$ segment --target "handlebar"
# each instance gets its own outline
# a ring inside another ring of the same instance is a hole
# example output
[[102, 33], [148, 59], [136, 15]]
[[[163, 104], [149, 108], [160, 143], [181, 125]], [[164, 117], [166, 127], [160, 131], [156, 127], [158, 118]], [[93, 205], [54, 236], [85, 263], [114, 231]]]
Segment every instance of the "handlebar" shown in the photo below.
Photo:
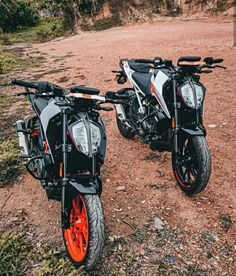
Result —
[[222, 63], [224, 60], [225, 59], [219, 58], [216, 59], [212, 57], [206, 57], [204, 60], [205, 63], [209, 65], [215, 64], [218, 63]]
[[[52, 92], [53, 94], [53, 96], [63, 96], [64, 92], [64, 90], [60, 87], [54, 84], [49, 82], [39, 81], [35, 81], [29, 82], [31, 81], [17, 80], [16, 79], [12, 81], [13, 86], [14, 85], [17, 85], [22, 86], [26, 88], [30, 88], [35, 89], [37, 90], [37, 94], [48, 93]], [[50, 96], [49, 94], [48, 96]]]
[[31, 82], [20, 80], [16, 80], [16, 79], [12, 81], [13, 86], [14, 85], [17, 85], [22, 86], [28, 88], [38, 89], [39, 86], [37, 82]]

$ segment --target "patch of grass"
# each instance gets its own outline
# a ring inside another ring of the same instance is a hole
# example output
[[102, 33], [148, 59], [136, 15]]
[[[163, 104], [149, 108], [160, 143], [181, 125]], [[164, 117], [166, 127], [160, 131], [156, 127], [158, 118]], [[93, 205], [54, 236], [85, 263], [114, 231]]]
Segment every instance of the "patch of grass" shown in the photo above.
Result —
[[229, 230], [231, 228], [233, 223], [231, 218], [230, 215], [222, 213], [222, 214], [219, 215], [219, 219], [222, 226], [225, 230]]
[[0, 76], [0, 86], [8, 86], [10, 84], [10, 80], [3, 76]]
[[156, 246], [159, 248], [163, 248], [167, 242], [175, 243], [178, 242], [178, 235], [180, 234], [177, 230], [170, 228], [166, 228], [162, 230], [157, 230], [156, 233]]
[[0, 107], [2, 111], [11, 105], [17, 102], [17, 98], [15, 97], [11, 97], [2, 93], [0, 95]]
[[19, 67], [19, 63], [18, 60], [15, 55], [7, 52], [4, 52], [0, 50], [0, 74], [3, 74], [15, 69]]
[[50, 249], [48, 252], [47, 249], [45, 253], [42, 257], [38, 257], [41, 262], [41, 267], [38, 272], [35, 273], [36, 276], [42, 276], [49, 275], [62, 276], [66, 275], [71, 276], [78, 276], [78, 275], [82, 276], [86, 276], [87, 274], [82, 266], [80, 269], [75, 269], [75, 268], [68, 259], [64, 258], [66, 257], [64, 253], [64, 252], [59, 251]]
[[7, 232], [0, 235], [0, 275], [5, 276], [13, 276], [17, 275], [19, 276], [24, 275], [27, 270], [29, 266], [29, 261], [30, 261], [32, 257], [31, 250], [32, 252], [32, 247], [30, 243], [26, 241], [23, 235], [13, 232], [11, 233]]
[[135, 232], [130, 236], [132, 240], [133, 240], [139, 244], [143, 244], [148, 238], [147, 230], [146, 232], [145, 229], [143, 229], [137, 228]]
[[[57, 246], [49, 246], [55, 249], [42, 248], [38, 251], [37, 247], [33, 246], [32, 242], [23, 235], [15, 232], [6, 232], [0, 235], [0, 276], [13, 276], [17, 275], [20, 276], [27, 275], [44, 276], [48, 275], [53, 276], [62, 276], [66, 275], [71, 276], [84, 276], [88, 275], [83, 268], [76, 269], [66, 257], [65, 259], [65, 253], [57, 249]], [[37, 264], [36, 269], [34, 264]]]
[[[11, 43], [30, 42], [45, 42], [60, 36], [65, 35], [65, 31], [63, 27], [62, 22], [63, 21], [61, 17], [56, 17], [58, 18], [50, 18], [40, 22], [37, 26], [33, 27], [26, 28], [22, 30], [11, 33], [9, 33], [9, 40]], [[1, 44], [1, 39], [0, 42]]]
[[[4, 51], [0, 49], [0, 74], [5, 74], [12, 71], [27, 68], [32, 67], [36, 67], [40, 65], [40, 63], [45, 59], [42, 57], [34, 57], [28, 56], [25, 58], [26, 57], [22, 57], [21, 53], [20, 53], [16, 51]], [[7, 84], [4, 81], [5, 85]]]
[[1, 143], [0, 144], [0, 187], [4, 185], [8, 182], [14, 180], [22, 171], [22, 165], [18, 157], [18, 145], [17, 140], [8, 140], [10, 141], [5, 141]]
[[80, 26], [82, 31], [100, 31], [108, 29], [113, 27], [120, 26], [121, 24], [121, 22], [119, 18], [115, 16], [113, 16], [113, 17], [101, 19], [94, 22], [92, 25], [90, 24], [85, 20]]
[[0, 33], [0, 41], [2, 45], [11, 45], [11, 42], [8, 34], [6, 33]]

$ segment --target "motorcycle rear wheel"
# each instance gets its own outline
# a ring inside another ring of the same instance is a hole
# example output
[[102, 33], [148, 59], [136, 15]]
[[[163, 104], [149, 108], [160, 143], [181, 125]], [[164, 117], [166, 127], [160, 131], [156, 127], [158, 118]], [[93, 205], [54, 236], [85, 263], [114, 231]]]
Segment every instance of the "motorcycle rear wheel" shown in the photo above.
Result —
[[205, 137], [201, 136], [196, 136], [192, 137], [181, 137], [179, 140], [179, 150], [178, 159], [177, 161], [173, 152], [172, 155], [172, 165], [174, 173], [177, 183], [184, 193], [189, 196], [192, 196], [203, 191], [206, 187], [208, 183], [211, 173], [211, 157], [210, 153]]
[[101, 256], [104, 245], [105, 238], [104, 229], [104, 220], [101, 203], [98, 195], [85, 195], [77, 194], [72, 200], [71, 205], [71, 209], [69, 213], [69, 221], [70, 227], [67, 229], [62, 229], [64, 242], [67, 253], [67, 255], [75, 267], [85, 266], [87, 271], [93, 270]]

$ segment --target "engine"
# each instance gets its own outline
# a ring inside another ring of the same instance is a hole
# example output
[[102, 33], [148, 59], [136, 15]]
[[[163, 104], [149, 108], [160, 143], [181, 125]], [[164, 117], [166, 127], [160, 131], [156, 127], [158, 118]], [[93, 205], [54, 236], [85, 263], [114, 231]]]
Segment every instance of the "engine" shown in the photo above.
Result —
[[161, 109], [155, 98], [152, 97], [151, 99], [145, 99], [142, 103], [142, 107], [143, 105], [144, 112], [139, 108], [138, 103], [139, 102], [133, 103], [132, 108], [133, 117], [134, 120], [139, 129], [143, 132], [145, 136], [148, 135], [148, 136], [153, 135], [161, 135], [160, 131], [158, 128], [160, 122], [166, 117], [164, 113]]

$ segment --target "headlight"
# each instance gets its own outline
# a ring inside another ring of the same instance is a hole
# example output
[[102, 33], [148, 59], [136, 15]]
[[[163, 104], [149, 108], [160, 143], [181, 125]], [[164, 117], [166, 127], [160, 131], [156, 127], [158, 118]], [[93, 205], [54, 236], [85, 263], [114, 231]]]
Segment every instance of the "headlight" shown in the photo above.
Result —
[[204, 92], [203, 87], [195, 83], [194, 84], [195, 91], [193, 90], [191, 85], [188, 83], [186, 84], [185, 84], [181, 87], [180, 88], [181, 95], [186, 105], [191, 108], [198, 109], [201, 107], [204, 97]]
[[96, 153], [97, 152], [97, 148], [100, 146], [101, 142], [101, 133], [99, 128], [95, 125], [91, 123], [90, 122], [91, 131], [91, 135], [92, 149], [93, 153]]
[[[96, 153], [101, 143], [101, 133], [99, 128], [94, 124], [90, 122], [89, 121], [90, 127], [86, 128], [85, 124], [81, 121], [76, 124], [72, 127], [72, 136], [74, 141], [76, 145], [80, 150], [80, 151], [86, 155], [92, 156], [91, 155], [92, 153]], [[89, 146], [91, 142], [91, 149]]]
[[197, 109], [201, 107], [204, 97], [204, 91], [202, 86], [195, 84], [194, 85], [196, 93], [197, 103]]
[[186, 105], [192, 108], [195, 108], [195, 105], [194, 92], [191, 86], [187, 83], [188, 84], [183, 85], [180, 89], [182, 97]]

